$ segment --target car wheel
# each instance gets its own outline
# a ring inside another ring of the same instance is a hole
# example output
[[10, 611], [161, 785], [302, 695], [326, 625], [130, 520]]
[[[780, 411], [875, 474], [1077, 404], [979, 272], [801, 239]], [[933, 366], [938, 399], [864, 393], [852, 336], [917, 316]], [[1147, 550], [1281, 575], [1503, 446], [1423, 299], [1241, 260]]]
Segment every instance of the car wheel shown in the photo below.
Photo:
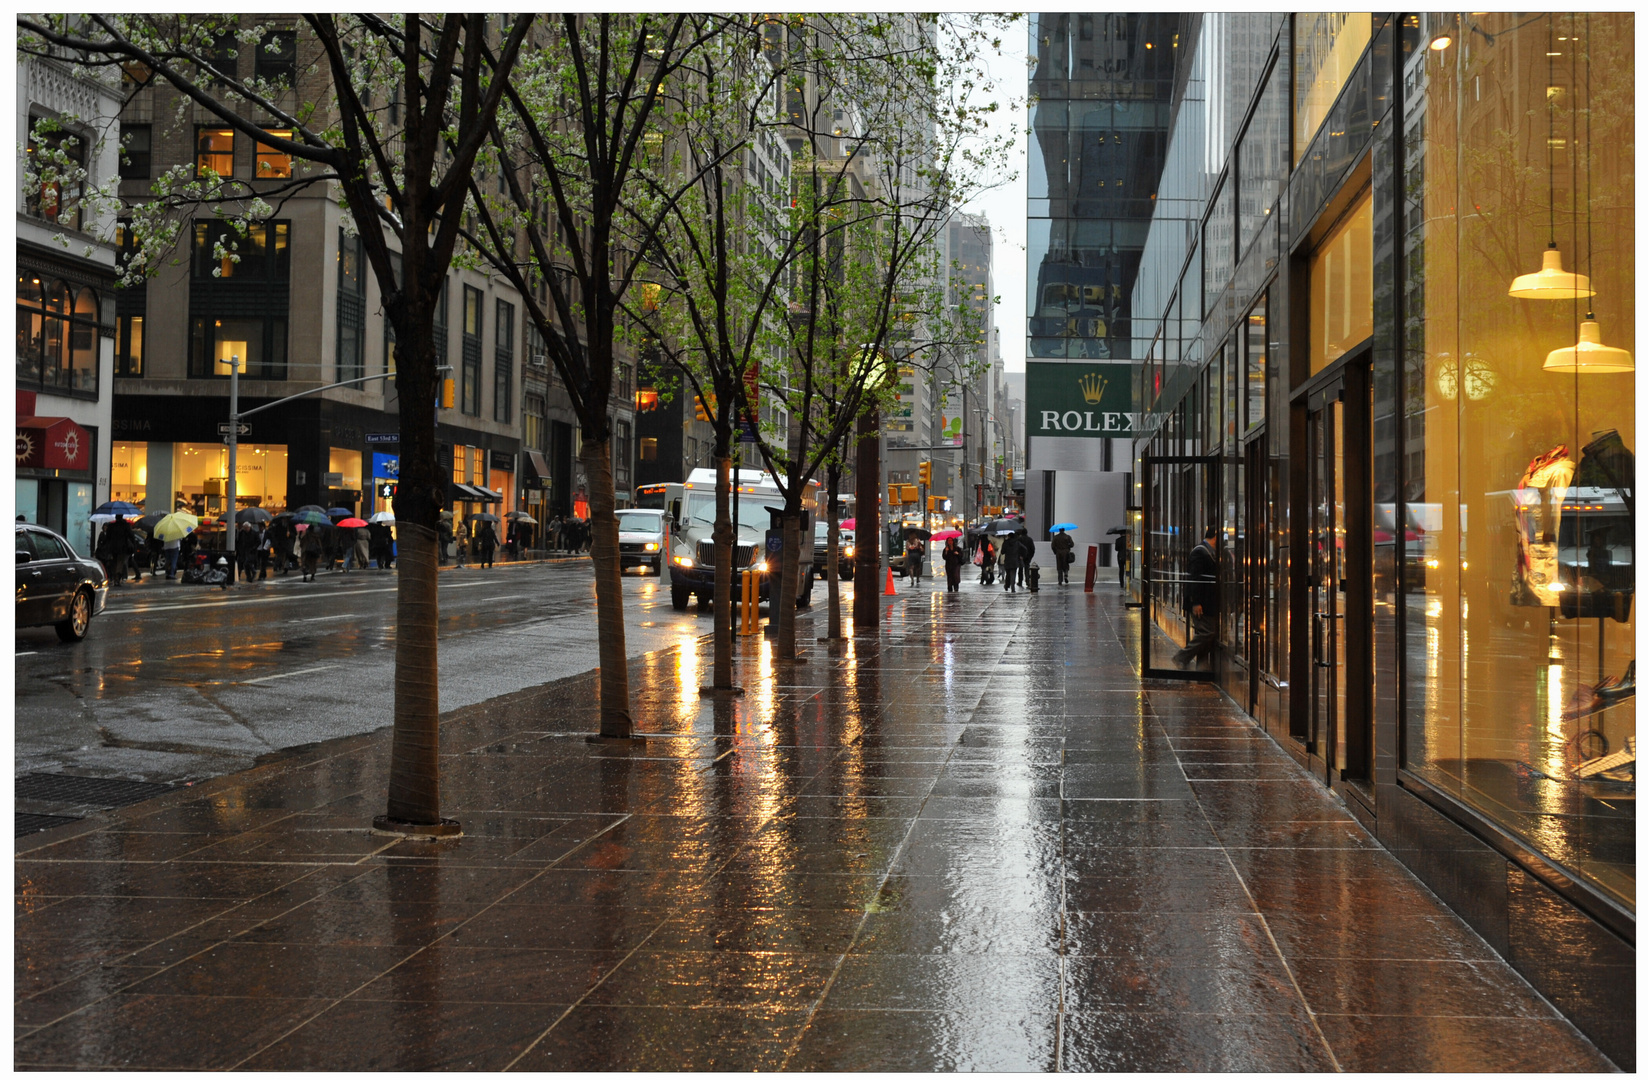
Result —
[[691, 594], [688, 590], [681, 588], [673, 588], [671, 592], [671, 600], [673, 609], [677, 611], [687, 611], [689, 599]]
[[701, 611], [712, 611], [714, 602], [713, 593], [697, 593], [698, 606]]
[[77, 591], [70, 605], [68, 619], [55, 625], [56, 632], [61, 641], [68, 643], [80, 642], [87, 634], [92, 615], [92, 597], [88, 591], [82, 589]]

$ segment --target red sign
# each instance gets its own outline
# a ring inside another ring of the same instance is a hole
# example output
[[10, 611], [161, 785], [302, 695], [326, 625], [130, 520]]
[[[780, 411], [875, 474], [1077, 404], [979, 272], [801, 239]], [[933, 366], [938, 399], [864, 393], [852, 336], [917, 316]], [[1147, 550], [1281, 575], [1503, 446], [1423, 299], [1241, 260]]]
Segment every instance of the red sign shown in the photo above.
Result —
[[16, 446], [16, 467], [73, 470], [85, 470], [88, 466], [91, 440], [88, 433], [72, 420], [62, 417], [19, 417], [17, 421]]

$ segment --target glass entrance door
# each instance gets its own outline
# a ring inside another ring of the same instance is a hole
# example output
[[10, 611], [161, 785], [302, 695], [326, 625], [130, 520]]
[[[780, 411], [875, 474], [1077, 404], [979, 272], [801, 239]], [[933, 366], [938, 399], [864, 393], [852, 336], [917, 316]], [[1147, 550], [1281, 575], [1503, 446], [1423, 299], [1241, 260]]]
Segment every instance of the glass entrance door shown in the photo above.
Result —
[[1179, 655], [1189, 645], [1216, 645], [1217, 626], [1216, 613], [1207, 613], [1200, 638], [1191, 610], [1193, 600], [1210, 588], [1216, 593], [1222, 582], [1208, 582], [1191, 572], [1192, 554], [1208, 526], [1219, 522], [1217, 457], [1157, 456], [1141, 458], [1144, 504], [1140, 557], [1141, 667], [1144, 678], [1215, 679], [1219, 661], [1216, 647], [1191, 659]]
[[1344, 672], [1345, 512], [1343, 442], [1343, 404], [1340, 398], [1340, 384], [1314, 398], [1307, 420], [1309, 463], [1308, 577], [1311, 669], [1310, 709], [1305, 748], [1324, 770], [1344, 768]]

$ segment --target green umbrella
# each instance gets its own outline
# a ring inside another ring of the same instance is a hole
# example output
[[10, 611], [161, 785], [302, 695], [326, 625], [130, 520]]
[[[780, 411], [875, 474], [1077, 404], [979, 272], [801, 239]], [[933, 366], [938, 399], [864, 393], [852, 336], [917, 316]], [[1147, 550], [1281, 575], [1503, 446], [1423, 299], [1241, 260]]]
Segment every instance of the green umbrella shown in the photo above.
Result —
[[294, 523], [316, 526], [328, 526], [332, 524], [332, 520], [326, 513], [310, 509], [304, 509], [294, 514]]
[[194, 515], [180, 510], [162, 518], [154, 526], [154, 536], [161, 541], [179, 540], [199, 528], [199, 519]]

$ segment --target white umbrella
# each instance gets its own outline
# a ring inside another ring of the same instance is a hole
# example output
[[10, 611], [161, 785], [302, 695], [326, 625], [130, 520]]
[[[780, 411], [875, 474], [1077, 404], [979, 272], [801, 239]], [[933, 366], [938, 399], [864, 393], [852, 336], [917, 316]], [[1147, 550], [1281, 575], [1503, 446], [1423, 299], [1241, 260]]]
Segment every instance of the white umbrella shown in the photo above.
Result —
[[381, 511], [373, 515], [368, 519], [370, 523], [387, 524], [395, 524], [396, 519], [392, 511]]

